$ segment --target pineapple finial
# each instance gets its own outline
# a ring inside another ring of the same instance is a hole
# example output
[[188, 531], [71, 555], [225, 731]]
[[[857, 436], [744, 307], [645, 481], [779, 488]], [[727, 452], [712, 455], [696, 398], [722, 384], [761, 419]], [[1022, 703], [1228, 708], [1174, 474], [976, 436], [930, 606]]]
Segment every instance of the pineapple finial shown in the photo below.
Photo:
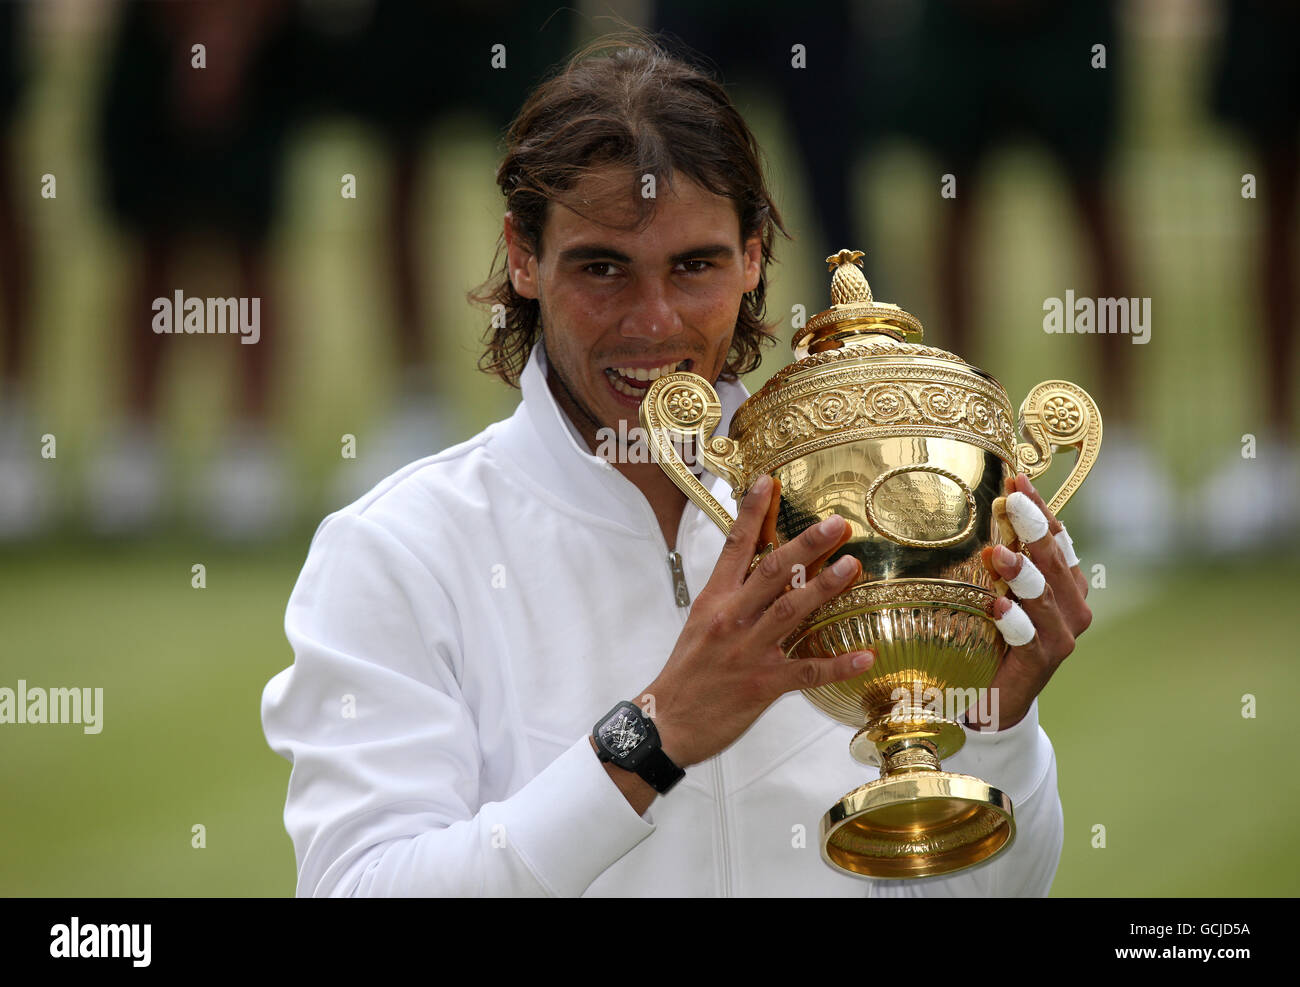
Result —
[[871, 289], [861, 269], [860, 259], [864, 256], [864, 252], [846, 248], [826, 258], [828, 269], [834, 272], [831, 288], [832, 304], [837, 305], [852, 303], [863, 303], [869, 305], [874, 301]]

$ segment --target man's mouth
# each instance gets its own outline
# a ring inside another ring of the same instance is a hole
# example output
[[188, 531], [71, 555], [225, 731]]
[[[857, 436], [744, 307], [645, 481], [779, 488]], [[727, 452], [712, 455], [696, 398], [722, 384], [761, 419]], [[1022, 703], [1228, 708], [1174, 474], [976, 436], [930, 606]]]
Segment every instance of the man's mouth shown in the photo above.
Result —
[[664, 374], [692, 369], [693, 362], [690, 358], [676, 363], [668, 363], [655, 367], [613, 367], [605, 368], [604, 372], [608, 379], [613, 390], [622, 395], [639, 401], [644, 395], [654, 381]]

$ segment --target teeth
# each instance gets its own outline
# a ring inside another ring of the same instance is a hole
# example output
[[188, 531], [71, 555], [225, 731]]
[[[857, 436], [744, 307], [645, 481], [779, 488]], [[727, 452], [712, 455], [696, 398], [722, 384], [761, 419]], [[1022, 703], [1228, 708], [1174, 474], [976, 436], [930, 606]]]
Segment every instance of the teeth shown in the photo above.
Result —
[[616, 367], [611, 369], [624, 377], [640, 381], [653, 381], [664, 375], [675, 371], [688, 361], [683, 361], [679, 364], [669, 364], [653, 369], [640, 369]]
[[630, 397], [639, 398], [643, 396], [645, 392], [634, 389], [618, 377], [616, 373], [609, 373], [608, 376], [614, 389], [620, 393]]

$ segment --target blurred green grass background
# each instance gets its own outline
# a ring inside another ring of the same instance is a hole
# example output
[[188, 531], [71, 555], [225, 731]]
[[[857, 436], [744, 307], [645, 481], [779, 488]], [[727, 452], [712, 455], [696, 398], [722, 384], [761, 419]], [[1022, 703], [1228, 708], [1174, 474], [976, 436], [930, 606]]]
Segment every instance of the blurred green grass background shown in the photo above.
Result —
[[[30, 685], [84, 684], [104, 688], [103, 731], [86, 737], [80, 725], [8, 726], [2, 732], [0, 827], [8, 851], [0, 859], [0, 891], [7, 895], [130, 896], [292, 895], [295, 878], [293, 852], [280, 818], [289, 766], [266, 748], [257, 712], [261, 688], [290, 658], [281, 630], [283, 605], [306, 543], [290, 539], [247, 555], [201, 540], [160, 539], [116, 548], [64, 542], [8, 556], [0, 570], [0, 614], [7, 654], [33, 657], [5, 663], [5, 685], [24, 674]], [[1115, 582], [1092, 594], [1097, 622], [1040, 699], [1040, 718], [1055, 747], [1067, 830], [1054, 895], [1290, 896], [1298, 891], [1295, 869], [1287, 864], [1300, 798], [1295, 772], [1285, 766], [1291, 733], [1285, 703], [1300, 692], [1290, 608], [1295, 584], [1282, 565], [1250, 563], [1213, 572], [1182, 570], [1143, 587]], [[207, 589], [190, 588], [190, 566], [199, 559], [207, 566]], [[1257, 696], [1257, 718], [1241, 717], [1241, 696]], [[191, 826], [206, 827], [206, 849], [191, 849]], [[1105, 826], [1106, 848], [1091, 847], [1096, 824]]]
[[[46, 38], [49, 69], [35, 79], [20, 134], [25, 173], [58, 175], [58, 198], [31, 207], [37, 246], [38, 392], [43, 430], [58, 435], [57, 477], [66, 520], [56, 537], [0, 549], [0, 685], [91, 685], [105, 688], [104, 732], [90, 737], [73, 725], [0, 727], [0, 895], [290, 895], [295, 885], [293, 851], [280, 819], [290, 767], [266, 747], [257, 709], [264, 682], [293, 659], [282, 632], [283, 610], [317, 520], [334, 507], [327, 495], [343, 432], [361, 433], [379, 418], [392, 387], [390, 314], [374, 258], [382, 246], [379, 206], [385, 163], [367, 132], [344, 123], [314, 126], [295, 141], [275, 255], [285, 317], [277, 417], [292, 446], [302, 495], [300, 523], [273, 542], [242, 550], [214, 542], [181, 520], [144, 542], [92, 541], [76, 520], [81, 468], [115, 406], [122, 354], [116, 324], [130, 251], [106, 226], [94, 188], [88, 119], [98, 58], [90, 38]], [[1300, 693], [1292, 604], [1299, 582], [1290, 547], [1277, 555], [1209, 566], [1189, 555], [1160, 568], [1115, 560], [1090, 598], [1098, 620], [1041, 698], [1042, 722], [1056, 748], [1067, 832], [1054, 895], [1297, 895], [1297, 868], [1280, 864], [1300, 830], [1300, 783], [1288, 760], [1285, 702]], [[1131, 95], [1118, 169], [1136, 284], [1153, 299], [1153, 342], [1139, 349], [1140, 407], [1167, 465], [1187, 491], [1259, 427], [1259, 345], [1253, 330], [1253, 254], [1260, 204], [1239, 198], [1246, 153], [1193, 106], [1204, 66], [1194, 40], [1146, 39], [1122, 68]], [[964, 355], [1002, 380], [1015, 404], [1035, 381], [1060, 376], [1097, 387], [1096, 337], [1049, 336], [1041, 331], [1042, 299], [1090, 283], [1063, 184], [1037, 150], [1013, 147], [993, 163], [981, 232], [979, 348]], [[448, 119], [429, 137], [422, 219], [440, 390], [456, 413], [452, 437], [467, 437], [512, 409], [518, 396], [473, 370], [485, 319], [465, 304], [463, 293], [486, 275], [501, 220], [491, 133], [470, 119]], [[890, 276], [872, 287], [927, 320], [939, 300], [932, 273], [935, 169], [913, 149], [890, 144], [862, 161], [860, 196]], [[825, 306], [824, 255], [844, 245], [819, 243], [786, 130], [763, 103], [738, 97], [770, 159], [772, 184], [798, 242], [780, 245], [768, 310], [778, 320], [799, 302], [811, 313]], [[213, 337], [174, 355], [166, 419], [182, 477], [211, 451], [228, 413], [229, 348]], [[221, 268], [198, 256], [182, 285], [193, 294]], [[747, 382], [752, 390], [789, 360], [779, 348]], [[339, 198], [338, 175], [358, 174], [359, 198]], [[207, 589], [190, 588], [192, 564], [207, 566]], [[206, 826], [206, 850], [190, 848], [192, 825]], [[1258, 717], [1241, 717], [1242, 694], [1257, 696]], [[1106, 826], [1106, 849], [1092, 848], [1093, 825]], [[942, 326], [931, 327], [926, 340], [944, 346]], [[1089, 563], [1086, 530], [1074, 533]]]

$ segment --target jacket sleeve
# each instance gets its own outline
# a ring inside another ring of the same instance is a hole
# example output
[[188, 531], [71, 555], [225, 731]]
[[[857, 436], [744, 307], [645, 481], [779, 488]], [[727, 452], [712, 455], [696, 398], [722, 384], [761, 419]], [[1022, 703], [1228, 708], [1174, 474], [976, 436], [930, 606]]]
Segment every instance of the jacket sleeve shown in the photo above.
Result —
[[986, 733], [966, 728], [966, 746], [942, 764], [944, 770], [972, 775], [1005, 792], [1011, 798], [1017, 833], [1013, 845], [988, 861], [951, 876], [893, 881], [871, 881], [869, 897], [1047, 897], [1058, 866], [1063, 844], [1063, 814], [1057, 786], [1056, 763], [1051, 742], [1038, 723], [1038, 699], [1020, 722], [1006, 730]]
[[607, 774], [585, 736], [507, 798], [482, 804], [480, 794], [483, 769], [476, 712], [461, 690], [460, 624], [450, 596], [429, 570], [383, 526], [356, 514], [336, 514], [322, 523], [288, 605], [285, 627], [296, 660], [267, 683], [262, 696], [262, 721], [270, 747], [293, 764], [283, 818], [297, 855], [299, 896], [581, 895], [595, 878], [654, 830], [652, 822], [636, 813]]

